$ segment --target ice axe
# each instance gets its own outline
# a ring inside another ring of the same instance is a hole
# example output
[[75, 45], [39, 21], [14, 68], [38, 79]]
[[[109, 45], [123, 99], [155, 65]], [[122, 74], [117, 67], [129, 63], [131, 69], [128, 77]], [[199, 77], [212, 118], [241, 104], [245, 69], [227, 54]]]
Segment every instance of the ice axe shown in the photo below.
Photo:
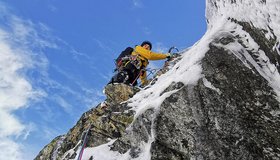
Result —
[[178, 48], [177, 48], [174, 46], [172, 47], [168, 50], [168, 53], [172, 53], [173, 49], [174, 50], [178, 51], [174, 53], [178, 53], [179, 52]]
[[[173, 58], [176, 53], [177, 55], [179, 51], [178, 48], [177, 48], [175, 46], [171, 47], [168, 51], [169, 55], [170, 53], [170, 59], [169, 57], [167, 61], [169, 61]], [[178, 52], [174, 52], [172, 54], [172, 51], [175, 51], [174, 50]]]

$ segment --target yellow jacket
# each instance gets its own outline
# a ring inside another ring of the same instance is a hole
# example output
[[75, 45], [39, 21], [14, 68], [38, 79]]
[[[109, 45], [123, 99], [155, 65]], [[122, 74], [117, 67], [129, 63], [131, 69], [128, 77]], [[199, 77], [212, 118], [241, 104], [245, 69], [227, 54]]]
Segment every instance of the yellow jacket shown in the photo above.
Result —
[[[149, 60], [159, 60], [167, 58], [167, 55], [165, 54], [153, 52], [144, 48], [140, 46], [136, 46], [134, 49], [134, 52], [133, 50], [132, 55], [137, 56], [138, 59], [140, 59], [140, 65], [142, 68], [146, 68], [149, 63], [148, 59]], [[147, 76], [146, 71], [144, 71], [140, 74], [140, 78], [142, 85], [146, 85], [147, 81]]]

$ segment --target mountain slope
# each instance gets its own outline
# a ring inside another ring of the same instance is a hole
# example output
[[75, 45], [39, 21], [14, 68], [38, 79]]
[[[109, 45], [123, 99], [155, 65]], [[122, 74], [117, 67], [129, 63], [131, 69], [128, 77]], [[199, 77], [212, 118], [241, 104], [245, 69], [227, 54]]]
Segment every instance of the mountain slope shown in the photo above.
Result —
[[279, 42], [280, 38], [280, 1], [272, 0], [250, 0], [245, 2], [241, 0], [207, 0], [206, 14], [208, 25], [208, 30], [199, 42], [183, 53], [180, 59], [164, 74], [160, 76], [154, 84], [139, 92], [126, 102], [109, 106], [105, 109], [100, 105], [84, 114], [77, 124], [65, 135], [52, 143], [42, 150], [36, 159], [76, 159], [81, 148], [84, 132], [89, 128], [88, 140], [83, 155], [83, 159], [139, 159], [143, 160], [154, 159], [280, 159], [280, 62]]

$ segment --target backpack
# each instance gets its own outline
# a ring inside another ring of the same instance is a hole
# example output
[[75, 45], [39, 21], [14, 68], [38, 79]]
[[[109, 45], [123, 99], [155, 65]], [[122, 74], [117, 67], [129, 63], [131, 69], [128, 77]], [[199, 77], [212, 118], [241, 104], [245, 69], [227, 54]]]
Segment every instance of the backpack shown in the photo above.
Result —
[[121, 53], [115, 61], [116, 65], [116, 69], [114, 70], [119, 70], [130, 60], [130, 56], [132, 53], [134, 49], [132, 47], [128, 47], [123, 51]]

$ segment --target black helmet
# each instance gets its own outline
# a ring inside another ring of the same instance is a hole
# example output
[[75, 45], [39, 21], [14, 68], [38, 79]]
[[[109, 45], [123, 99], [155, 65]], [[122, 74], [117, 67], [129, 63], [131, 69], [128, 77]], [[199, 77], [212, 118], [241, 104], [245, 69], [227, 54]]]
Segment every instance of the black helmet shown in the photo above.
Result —
[[142, 47], [147, 44], [151, 47], [149, 48], [152, 49], [152, 43], [149, 41], [143, 41], [141, 45]]

